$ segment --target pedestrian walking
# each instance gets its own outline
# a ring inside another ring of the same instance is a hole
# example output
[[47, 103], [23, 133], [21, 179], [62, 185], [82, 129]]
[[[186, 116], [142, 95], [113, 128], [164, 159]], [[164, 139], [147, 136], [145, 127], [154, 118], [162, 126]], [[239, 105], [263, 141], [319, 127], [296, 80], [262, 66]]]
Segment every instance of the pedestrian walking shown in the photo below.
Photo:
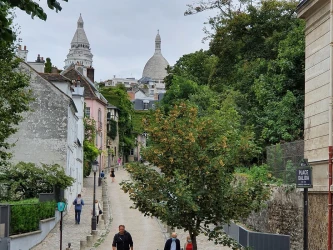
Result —
[[122, 161], [122, 160], [119, 156], [118, 161], [118, 165], [120, 168]]
[[103, 178], [105, 177], [105, 174], [103, 170], [102, 170], [100, 174], [100, 177]]
[[94, 208], [95, 212], [96, 220], [98, 226], [99, 220], [99, 215], [102, 214], [102, 211], [100, 203], [99, 204], [98, 200], [95, 200]]
[[113, 183], [114, 181], [115, 173], [113, 172], [115, 172], [113, 167], [112, 169], [111, 167], [111, 172], [110, 176], [112, 180]]
[[133, 243], [132, 238], [129, 232], [126, 231], [124, 225], [119, 225], [119, 233], [115, 234], [112, 245], [112, 249], [115, 250], [133, 250]]
[[82, 198], [81, 199], [81, 194], [78, 194], [76, 199], [73, 201], [73, 205], [75, 205], [75, 224], [80, 224], [80, 217], [82, 209], [82, 207], [84, 204], [84, 202]]
[[166, 241], [165, 245], [164, 250], [180, 250], [180, 242], [178, 238], [177, 240], [177, 234], [178, 233], [174, 232], [171, 234], [171, 238]]
[[193, 250], [193, 245], [192, 244], [191, 237], [189, 236], [187, 236], [186, 242], [184, 246], [184, 250]]

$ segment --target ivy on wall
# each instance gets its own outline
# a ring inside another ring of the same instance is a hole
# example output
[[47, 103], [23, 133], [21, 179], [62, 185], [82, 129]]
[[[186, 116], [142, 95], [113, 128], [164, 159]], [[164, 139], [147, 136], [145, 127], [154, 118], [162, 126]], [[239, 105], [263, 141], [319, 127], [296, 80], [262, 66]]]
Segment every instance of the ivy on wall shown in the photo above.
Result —
[[116, 121], [111, 119], [110, 122], [110, 132], [109, 130], [108, 135], [113, 141], [116, 138], [118, 130], [117, 132], [117, 123]]

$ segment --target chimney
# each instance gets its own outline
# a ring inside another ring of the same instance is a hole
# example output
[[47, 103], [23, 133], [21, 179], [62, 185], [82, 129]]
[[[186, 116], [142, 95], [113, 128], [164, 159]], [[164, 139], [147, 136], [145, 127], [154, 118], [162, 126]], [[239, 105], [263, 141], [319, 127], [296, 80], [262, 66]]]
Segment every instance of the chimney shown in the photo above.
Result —
[[40, 54], [38, 54], [37, 59], [35, 62], [41, 62]]
[[38, 72], [40, 73], [44, 73], [44, 69], [45, 63], [40, 56], [40, 54], [38, 54], [37, 58], [38, 59], [34, 61], [36, 62], [28, 62], [28, 64]]
[[24, 46], [24, 50], [22, 50], [22, 46], [20, 44], [19, 47], [16, 53], [17, 53], [17, 56], [23, 60], [25, 62], [27, 62], [27, 58], [28, 50], [26, 50], [26, 46]]
[[89, 67], [88, 69], [87, 67], [87, 76], [93, 83], [94, 81], [94, 68], [93, 67]]

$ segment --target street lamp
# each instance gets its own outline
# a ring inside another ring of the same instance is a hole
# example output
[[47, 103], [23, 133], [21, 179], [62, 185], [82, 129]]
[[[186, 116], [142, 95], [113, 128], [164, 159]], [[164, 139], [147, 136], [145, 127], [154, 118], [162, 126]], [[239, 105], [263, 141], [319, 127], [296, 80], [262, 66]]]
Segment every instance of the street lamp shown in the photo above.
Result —
[[[101, 166], [99, 166], [99, 171], [98, 182], [98, 186], [101, 186], [101, 183], [102, 179], [100, 175], [101, 171]], [[102, 152], [102, 145], [99, 149], [100, 153], [99, 160], [100, 158], [100, 163], [102, 164], [101, 154]]]
[[96, 184], [96, 175], [97, 169], [99, 165], [98, 161], [96, 160], [95, 159], [92, 163], [92, 169], [94, 173], [94, 178], [93, 195], [93, 210], [91, 224], [91, 228], [92, 230], [96, 230], [97, 226], [97, 220], [95, 212], [95, 200]]

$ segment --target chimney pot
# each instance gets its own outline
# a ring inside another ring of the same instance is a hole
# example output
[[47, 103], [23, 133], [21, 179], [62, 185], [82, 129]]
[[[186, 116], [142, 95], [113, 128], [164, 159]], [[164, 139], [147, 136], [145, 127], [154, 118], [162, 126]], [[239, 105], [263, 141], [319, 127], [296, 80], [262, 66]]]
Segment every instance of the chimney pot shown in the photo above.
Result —
[[19, 50], [21, 50], [21, 45], [19, 45]]
[[24, 50], [26, 50], [26, 46], [24, 46]]

